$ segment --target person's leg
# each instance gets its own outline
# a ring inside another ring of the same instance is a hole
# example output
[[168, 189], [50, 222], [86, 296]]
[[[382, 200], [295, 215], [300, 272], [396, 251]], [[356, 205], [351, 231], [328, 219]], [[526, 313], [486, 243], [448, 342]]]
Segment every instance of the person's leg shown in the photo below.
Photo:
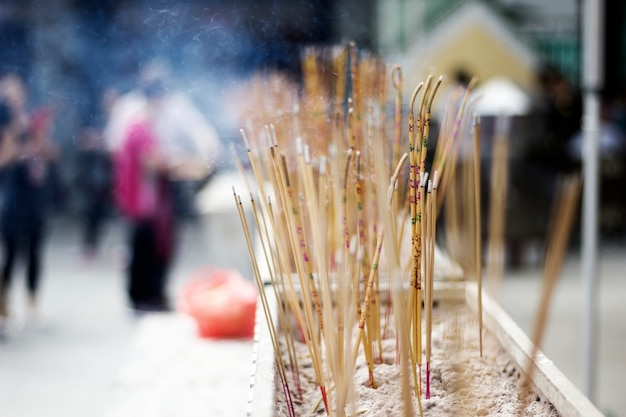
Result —
[[153, 259], [151, 290], [151, 298], [154, 309], [161, 310], [169, 310], [169, 303], [168, 298], [166, 295], [166, 287], [167, 281], [166, 279], [168, 271], [169, 263], [162, 255], [155, 253]]
[[128, 271], [128, 292], [130, 300], [134, 308], [139, 309], [148, 302], [151, 296], [150, 291], [150, 269], [152, 268], [151, 261], [151, 232], [149, 226], [144, 222], [132, 223], [130, 230], [130, 244], [131, 256]]
[[85, 210], [84, 217], [84, 243], [83, 241], [85, 255], [89, 256], [93, 255], [95, 250], [96, 230], [96, 223], [93, 204], [91, 199], [94, 198], [90, 196]]
[[[159, 238], [155, 238], [154, 273], [154, 279], [153, 286], [156, 303], [162, 308], [166, 310], [170, 308], [169, 303], [169, 298], [167, 294], [168, 276], [172, 262], [174, 258], [176, 237], [176, 222], [172, 215], [165, 223], [155, 227], [155, 235]], [[159, 227], [164, 228], [160, 230], [156, 229]]]
[[145, 267], [146, 285], [145, 289], [146, 299], [146, 309], [153, 311], [160, 311], [168, 308], [165, 299], [163, 289], [163, 284], [165, 269], [165, 259], [160, 250], [158, 232], [155, 222], [153, 221], [146, 224], [146, 237], [144, 249], [146, 256]]
[[89, 255], [94, 255], [98, 248], [102, 225], [106, 215], [106, 202], [102, 191], [95, 190], [89, 197], [85, 217], [85, 229], [84, 242], [86, 253]]
[[28, 249], [27, 276], [27, 285], [29, 300], [29, 306], [31, 309], [31, 313], [37, 311], [38, 291], [40, 282], [43, 235], [43, 229], [39, 227], [30, 231], [27, 243]]
[[0, 282], [0, 315], [4, 318], [8, 318], [8, 295], [17, 248], [17, 240], [14, 236], [4, 233], [2, 241], [3, 243], [3, 261], [2, 274]]

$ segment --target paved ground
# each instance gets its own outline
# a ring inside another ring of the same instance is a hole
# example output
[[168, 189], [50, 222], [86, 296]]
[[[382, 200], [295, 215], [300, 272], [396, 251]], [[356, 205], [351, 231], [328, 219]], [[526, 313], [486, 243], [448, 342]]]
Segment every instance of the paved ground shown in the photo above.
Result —
[[[75, 224], [65, 221], [56, 221], [52, 228], [46, 249], [45, 273], [42, 290], [42, 307], [46, 320], [46, 327], [42, 330], [28, 327], [15, 331], [5, 343], [0, 343], [0, 417], [37, 417], [41, 416], [78, 417], [102, 415], [110, 396], [112, 383], [118, 376], [131, 356], [131, 347], [139, 322], [127, 309], [124, 288], [124, 280], [121, 269], [124, 252], [122, 227], [119, 223], [110, 224], [104, 237], [102, 254], [92, 262], [86, 262], [81, 255], [78, 230]], [[235, 266], [226, 258], [220, 262], [209, 254], [211, 245], [202, 229], [203, 223], [187, 225], [182, 229], [178, 257], [171, 278], [171, 294], [175, 295], [194, 269], [207, 265]], [[19, 269], [15, 277], [11, 295], [12, 310], [18, 321], [24, 321], [25, 300], [23, 272]], [[247, 399], [247, 392], [242, 392], [242, 404]]]
[[[111, 400], [112, 386], [131, 358], [131, 345], [140, 324], [126, 309], [122, 272], [123, 247], [120, 225], [112, 224], [107, 231], [101, 256], [92, 263], [85, 263], [80, 255], [77, 228], [71, 223], [59, 222], [54, 225], [47, 248], [45, 281], [42, 290], [44, 311], [49, 323], [44, 332], [26, 328], [0, 346], [0, 415], [10, 417], [70, 417], [101, 416]], [[601, 302], [597, 402], [606, 415], [626, 417], [626, 295], [626, 246], [613, 245], [603, 250], [600, 295]], [[544, 351], [577, 386], [581, 386], [582, 333], [581, 316], [583, 297], [578, 271], [579, 260], [573, 255], [568, 261], [556, 293]], [[229, 234], [208, 235], [201, 223], [182, 230], [179, 256], [172, 275], [172, 293], [176, 294], [192, 270], [208, 264], [246, 262], [245, 255], [228, 253], [228, 243], [237, 237], [238, 230]], [[528, 334], [531, 329], [539, 288], [539, 268], [527, 268], [522, 271], [508, 274], [503, 285], [502, 305]], [[13, 309], [17, 315], [23, 311], [23, 279], [16, 279], [12, 294]], [[245, 404], [248, 394], [245, 389], [228, 398], [216, 390], [215, 401], [236, 401]], [[233, 352], [237, 361], [249, 361], [248, 357], [239, 350]], [[212, 230], [219, 230], [225, 223], [221, 221], [212, 223]], [[241, 407], [234, 407], [232, 416], [242, 416]]]

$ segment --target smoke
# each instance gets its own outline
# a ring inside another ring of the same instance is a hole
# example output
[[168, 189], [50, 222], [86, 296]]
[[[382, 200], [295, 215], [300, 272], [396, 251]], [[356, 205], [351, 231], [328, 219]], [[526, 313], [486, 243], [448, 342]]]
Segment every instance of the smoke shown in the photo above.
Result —
[[333, 34], [331, 25], [347, 16], [333, 17], [330, 0], [236, 0], [229, 2], [213, 0], [51, 0], [15, 3], [14, 12], [0, 20], [0, 47], [3, 69], [15, 69], [25, 76], [36, 104], [53, 106], [55, 111], [54, 138], [69, 159], [74, 157], [76, 139], [84, 127], [102, 128], [106, 117], [103, 102], [104, 94], [112, 89], [123, 92], [135, 87], [138, 73], [150, 62], [160, 59], [169, 67], [177, 88], [189, 95], [209, 121], [215, 126], [225, 150], [231, 142], [240, 143], [236, 114], [232, 114], [232, 96], [238, 85], [259, 71], [270, 70], [284, 71], [295, 78], [299, 75], [300, 47], [307, 44], [331, 42]]

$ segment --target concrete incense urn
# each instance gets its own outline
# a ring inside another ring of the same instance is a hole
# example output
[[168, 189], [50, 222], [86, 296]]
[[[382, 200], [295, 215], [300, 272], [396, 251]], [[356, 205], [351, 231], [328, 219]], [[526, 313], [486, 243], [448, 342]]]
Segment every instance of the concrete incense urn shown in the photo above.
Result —
[[[499, 305], [485, 293], [482, 294], [482, 316], [483, 334], [481, 346], [485, 353], [480, 357], [475, 339], [479, 339], [476, 323], [478, 293], [476, 283], [460, 280], [456, 273], [452, 279], [435, 280], [433, 295], [435, 307], [433, 314], [440, 327], [433, 330], [433, 357], [430, 364], [431, 394], [429, 399], [425, 398], [423, 385], [419, 402], [413, 397], [413, 415], [420, 415], [420, 409], [424, 416], [469, 415], [490, 416], [517, 415], [598, 417], [602, 415], [592, 404], [540, 350], [533, 356], [534, 346], [527, 336]], [[277, 417], [290, 415], [278, 375], [275, 353], [264, 313], [259, 302], [256, 325], [247, 416], [252, 417]], [[358, 363], [354, 375], [354, 396], [350, 407], [345, 407], [345, 414], [331, 410], [331, 415], [388, 416], [404, 414], [400, 398], [401, 386], [391, 380], [400, 378], [395, 350], [397, 337], [385, 342], [389, 356], [384, 359], [379, 372], [375, 366], [374, 374], [378, 381], [378, 389], [372, 389], [368, 383], [366, 365], [360, 371]], [[308, 398], [294, 399], [298, 407], [295, 415], [326, 415], [320, 393], [316, 384], [303, 384], [301, 390], [313, 390]], [[527, 365], [534, 356], [527, 394], [518, 396]], [[267, 286], [267, 297], [271, 310], [277, 312], [278, 304], [274, 292]], [[304, 381], [314, 379], [304, 371], [299, 376]], [[462, 335], [466, 329], [471, 336]], [[469, 356], [459, 356], [462, 351]], [[519, 409], [519, 401], [525, 405]], [[442, 355], [435, 352], [444, 351]]]

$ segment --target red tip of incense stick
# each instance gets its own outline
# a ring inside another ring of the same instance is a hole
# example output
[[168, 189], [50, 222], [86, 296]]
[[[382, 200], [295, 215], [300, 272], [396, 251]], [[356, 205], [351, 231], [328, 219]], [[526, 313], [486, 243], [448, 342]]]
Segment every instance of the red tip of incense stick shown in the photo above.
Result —
[[282, 380], [282, 376], [281, 375], [281, 380], [288, 408], [289, 414], [290, 417], [292, 416], [295, 417], [295, 409], [293, 403], [292, 397], [291, 396], [291, 392], [288, 387], [286, 383], [286, 381]]
[[320, 388], [324, 404], [327, 416], [328, 414], [329, 416], [329, 411], [327, 397], [325, 386], [320, 386]]
[[427, 362], [426, 365], [426, 399], [430, 399], [430, 371], [429, 362]]
[[371, 371], [369, 371], [370, 384], [372, 389], [376, 389], [377, 387], [374, 378], [373, 372]]
[[299, 376], [299, 373], [294, 370], [293, 375], [295, 384], [297, 388], [297, 390], [298, 398], [301, 399], [303, 398], [303, 393], [301, 384]]

